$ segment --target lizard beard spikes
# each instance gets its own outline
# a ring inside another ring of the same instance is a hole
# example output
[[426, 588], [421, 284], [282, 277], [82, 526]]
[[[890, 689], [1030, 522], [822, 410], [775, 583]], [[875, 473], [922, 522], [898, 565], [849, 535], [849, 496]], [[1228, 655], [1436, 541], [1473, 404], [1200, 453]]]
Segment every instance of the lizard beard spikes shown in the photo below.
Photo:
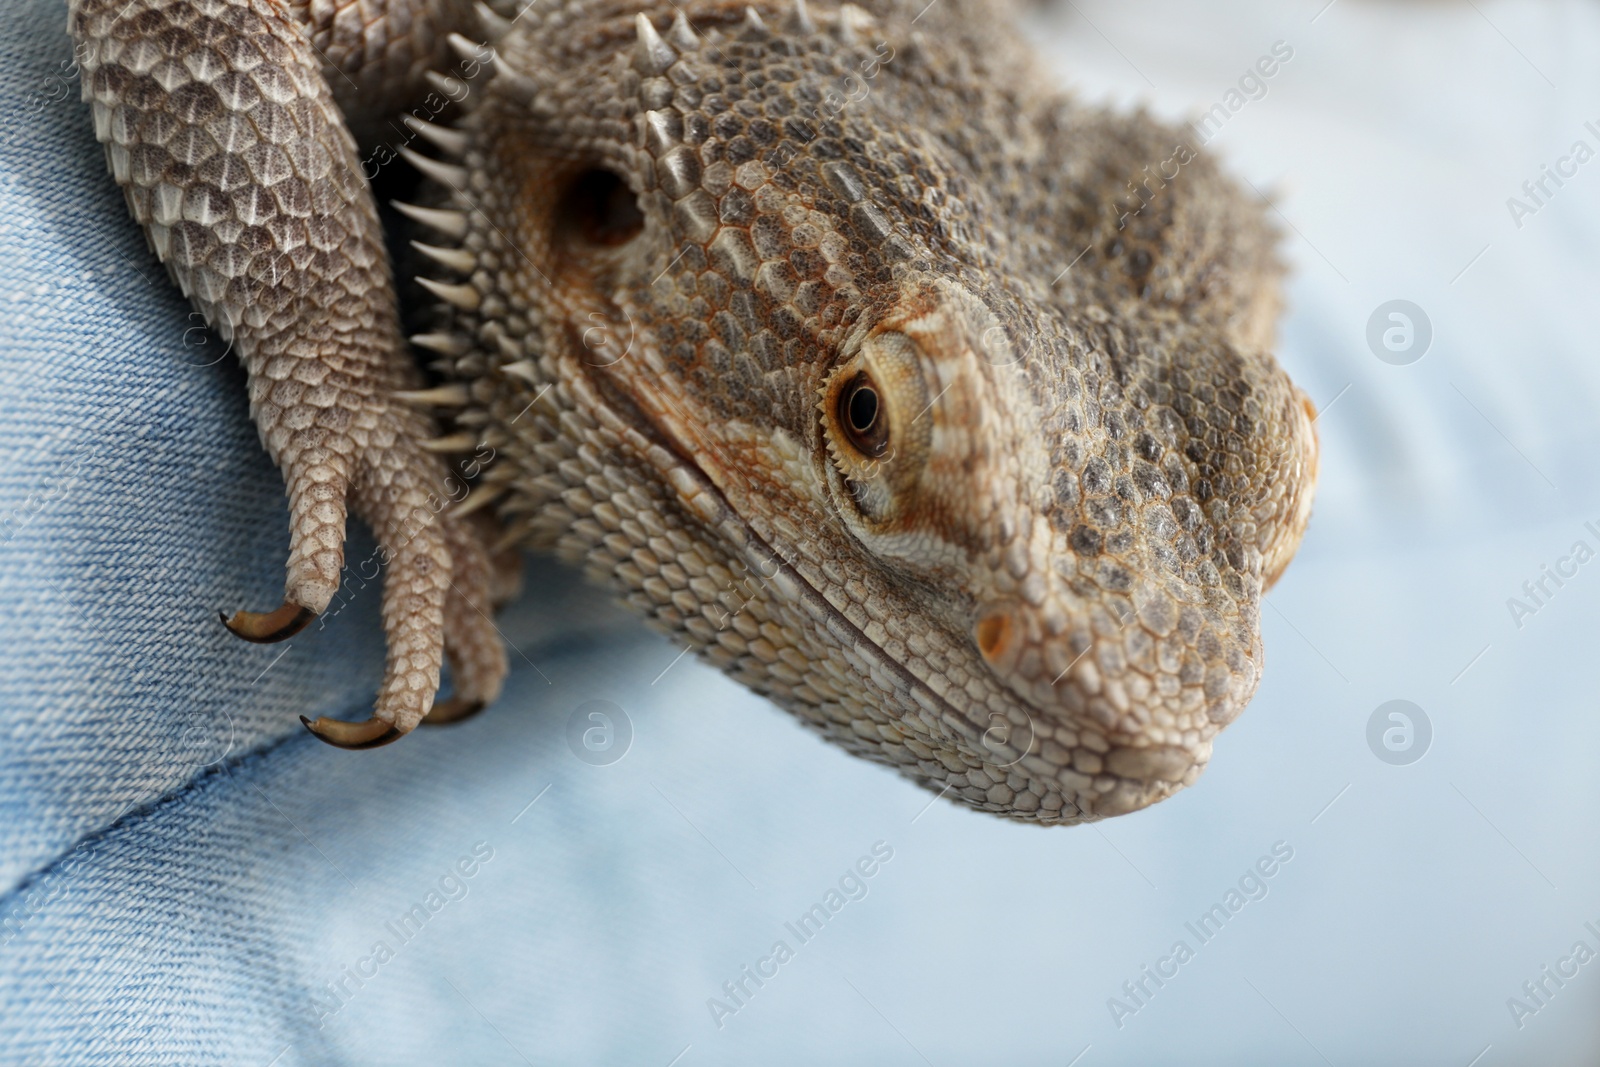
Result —
[[[505, 528], [494, 545], [552, 549], [610, 586], [652, 623], [842, 746], [974, 808], [1047, 825], [1131, 812], [1193, 782], [1261, 677], [1260, 596], [1292, 557], [1308, 517], [1317, 464], [1311, 409], [1270, 356], [1281, 270], [1263, 213], [1175, 132], [1145, 118], [1084, 109], [1053, 91], [994, 0], [635, 7], [620, 0], [572, 0], [476, 14], [460, 0], [370, 0], [366, 48], [339, 52], [353, 78], [402, 24], [407, 58], [437, 39], [436, 73], [411, 81], [459, 104], [455, 126], [408, 122], [429, 154], [401, 148], [439, 195], [399, 210], [427, 231], [415, 249], [444, 273], [423, 283], [441, 301], [441, 326], [416, 336], [446, 383], [425, 388], [386, 325], [364, 370], [338, 364], [358, 399], [335, 396], [317, 433], [352, 420], [386, 443], [331, 455], [363, 476], [355, 500], [384, 523], [378, 484], [441, 484], [445, 455], [476, 484], [428, 533], [428, 553], [390, 562], [389, 580], [426, 593], [384, 608], [401, 700], [387, 688], [372, 724], [319, 727], [352, 746], [380, 742], [417, 721], [434, 691], [440, 647], [452, 639], [458, 693], [429, 719], [451, 718], [493, 697], [505, 667], [485, 614], [497, 572], [480, 538], [490, 508]], [[179, 37], [137, 38], [115, 72], [91, 69], [84, 85], [136, 213], [211, 320], [256, 329], [269, 305], [299, 331], [348, 316], [333, 296], [356, 290], [364, 321], [394, 322], [383, 264], [328, 271], [373, 244], [376, 219], [324, 81], [267, 0], [138, 0], [139, 7], [218, 22], [217, 103], [250, 119], [224, 126], [160, 59]], [[303, 259], [321, 273], [299, 288], [213, 281], [232, 261], [195, 259], [205, 241]], [[245, 345], [254, 396], [296, 402], [316, 393], [333, 355], [310, 346], [281, 389], [259, 356], [277, 333]], [[278, 113], [248, 111], [292, 85], [328, 118], [316, 148], [277, 148]], [[192, 127], [162, 173], [129, 94]], [[293, 489], [312, 468], [281, 446], [305, 420], [293, 406], [255, 413]], [[338, 549], [319, 517], [341, 495], [296, 506], [295, 543]], [[208, 142], [250, 179], [223, 197], [204, 166]], [[1165, 160], [1181, 173], [1130, 206], [1128, 180]], [[315, 41], [339, 39], [316, 4], [295, 6]], [[73, 0], [76, 31], [105, 41], [106, 25], [79, 18], [101, 0]], [[344, 218], [366, 244], [330, 241], [329, 218]], [[329, 168], [345, 193], [314, 197]], [[416, 104], [397, 89], [391, 114]]]

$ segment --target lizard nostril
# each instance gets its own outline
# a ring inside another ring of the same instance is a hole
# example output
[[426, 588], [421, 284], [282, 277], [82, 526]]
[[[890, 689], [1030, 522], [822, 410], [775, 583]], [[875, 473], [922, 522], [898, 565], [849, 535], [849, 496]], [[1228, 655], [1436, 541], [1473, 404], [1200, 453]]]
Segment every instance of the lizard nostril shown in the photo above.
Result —
[[641, 232], [644, 221], [633, 193], [617, 174], [603, 169], [590, 169], [579, 174], [568, 189], [561, 204], [560, 220], [573, 236], [587, 244], [613, 247], [626, 243]]
[[974, 636], [979, 649], [984, 658], [992, 664], [1003, 657], [1011, 641], [1013, 626], [1010, 616], [1004, 612], [995, 612], [980, 619], [974, 627]]

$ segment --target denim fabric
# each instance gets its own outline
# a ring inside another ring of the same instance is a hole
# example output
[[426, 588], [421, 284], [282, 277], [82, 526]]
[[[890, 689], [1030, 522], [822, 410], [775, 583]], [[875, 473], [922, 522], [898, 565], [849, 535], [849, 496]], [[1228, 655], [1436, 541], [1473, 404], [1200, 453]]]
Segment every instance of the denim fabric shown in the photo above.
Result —
[[[1578, 940], [1600, 949], [1599, 793], [1594, 786], [1600, 560], [1550, 580], [1579, 539], [1600, 549], [1593, 302], [1600, 231], [1600, 161], [1590, 162], [1518, 220], [1505, 201], [1600, 123], [1600, 13], [1590, 4], [1340, 5], [1084, 3], [1038, 18], [1037, 38], [1081, 85], [1173, 116], [1224, 96], [1278, 39], [1295, 51], [1209, 146], [1277, 201], [1294, 270], [1281, 353], [1321, 409], [1323, 477], [1311, 534], [1263, 613], [1268, 664], [1259, 697], [1223, 736], [1200, 784], [1154, 809], [1085, 829], [1041, 831], [964, 812], [816, 739], [784, 714], [638, 628], [549, 564], [533, 564], [525, 597], [499, 621], [515, 649], [506, 697], [478, 719], [365, 754], [329, 750], [303, 733], [298, 714], [360, 717], [378, 682], [383, 654], [372, 592], [285, 646], [251, 647], [222, 632], [215, 610], [276, 603], [288, 537], [281, 482], [256, 443], [234, 358], [209, 344], [125, 213], [77, 95], [61, 0], [17, 0], [0, 43], [0, 918], [0, 1064], [240, 1064], [1245, 1063], [1594, 1063], [1595, 963], [1553, 983]], [[1392, 298], [1425, 307], [1435, 337], [1421, 362], [1394, 367], [1367, 350], [1368, 317]], [[1398, 698], [1426, 709], [1433, 737], [1420, 762], [1384, 763], [1367, 740], [1373, 712]], [[626, 756], [603, 766], [578, 758], [592, 700], [620, 707], [633, 732]]]

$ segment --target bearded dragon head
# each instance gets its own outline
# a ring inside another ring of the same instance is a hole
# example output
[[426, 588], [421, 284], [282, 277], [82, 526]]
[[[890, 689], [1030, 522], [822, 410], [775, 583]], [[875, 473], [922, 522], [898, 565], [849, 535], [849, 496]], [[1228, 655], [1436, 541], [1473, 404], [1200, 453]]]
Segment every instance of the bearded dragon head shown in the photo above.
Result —
[[[1213, 737], [1251, 698], [1261, 674], [1260, 597], [1293, 555], [1308, 517], [1317, 460], [1310, 408], [1253, 334], [1205, 301], [1226, 288], [1206, 264], [1143, 262], [1146, 283], [1129, 285], [1127, 207], [1066, 189], [1039, 198], [1028, 183], [1063, 169], [1021, 116], [1012, 151], [988, 153], [933, 104], [937, 72], [918, 58], [918, 33], [983, 31], [871, 16], [854, 6], [766, 14], [705, 3], [658, 21], [619, 9], [572, 40], [561, 8], [532, 6], [496, 44], [495, 76], [472, 88], [460, 129], [430, 137], [459, 161], [421, 165], [450, 186], [442, 208], [412, 214], [452, 235], [460, 247], [429, 252], [460, 276], [435, 288], [449, 303], [450, 330], [432, 343], [473, 397], [460, 422], [482, 438], [485, 490], [516, 538], [579, 559], [656, 624], [843, 746], [980, 809], [1051, 824], [1134, 811], [1194, 781], [1209, 759]], [[1064, 287], [1055, 267], [1069, 237], [1093, 252]], [[1152, 214], [1139, 224], [1198, 226], [1197, 216]], [[1220, 179], [1196, 161], [1191, 182], [1211, 190]]]
[[988, 741], [1027, 751], [1025, 768], [1074, 771], [1075, 803], [1097, 814], [1115, 814], [1145, 805], [1193, 781], [1208, 760], [1212, 736], [1244, 709], [1260, 678], [1259, 598], [1290, 559], [1308, 520], [1316, 452], [1310, 407], [1267, 359], [1243, 360], [1221, 389], [1193, 380], [1194, 369], [1133, 350], [1116, 371], [1094, 356], [1116, 346], [1111, 334], [998, 292], [985, 296], [939, 277], [911, 280], [893, 309], [850, 336], [824, 387], [818, 413], [827, 460], [823, 474], [834, 516], [890, 580], [889, 611], [938, 627], [946, 670], [962, 680], [954, 698], [979, 704], [999, 730]]

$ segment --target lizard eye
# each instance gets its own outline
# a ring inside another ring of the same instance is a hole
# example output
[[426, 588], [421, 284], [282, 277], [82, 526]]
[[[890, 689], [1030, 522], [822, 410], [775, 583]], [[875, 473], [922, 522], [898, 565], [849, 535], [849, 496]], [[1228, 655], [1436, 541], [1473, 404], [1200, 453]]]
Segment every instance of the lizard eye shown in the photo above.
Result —
[[889, 437], [888, 419], [876, 387], [868, 374], [860, 373], [853, 378], [839, 394], [837, 417], [851, 445], [866, 456], [880, 457], [887, 449]]
[[899, 331], [880, 331], [864, 339], [859, 350], [834, 370], [824, 385], [818, 409], [828, 460], [828, 478], [835, 500], [853, 520], [873, 528], [882, 527], [915, 502], [917, 482], [929, 451], [933, 420], [913, 417], [929, 407], [921, 356], [911, 339]]

